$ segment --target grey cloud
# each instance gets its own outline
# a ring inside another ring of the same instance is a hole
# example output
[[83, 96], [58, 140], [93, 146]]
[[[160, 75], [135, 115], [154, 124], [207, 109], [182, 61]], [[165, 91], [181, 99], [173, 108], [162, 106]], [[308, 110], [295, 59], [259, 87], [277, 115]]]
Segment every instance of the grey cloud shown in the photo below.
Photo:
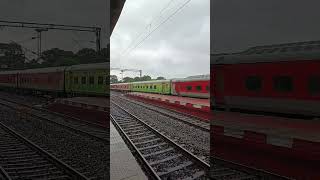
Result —
[[[121, 16], [111, 38], [111, 66], [116, 67], [136, 68], [141, 69], [146, 73], [154, 77], [159, 76], [164, 76], [168, 78], [183, 77], [198, 74], [209, 74], [209, 55], [210, 51], [209, 26], [209, 19], [210, 11], [209, 0], [202, 0], [192, 1], [180, 12], [176, 14], [173, 18], [163, 25], [129, 55], [119, 59], [119, 54], [123, 52], [134, 38], [144, 29], [151, 17], [157, 14], [169, 1], [162, 1], [152, 0], [133, 2], [127, 1], [125, 5]], [[174, 1], [180, 4], [186, 0]], [[178, 4], [172, 4], [169, 9]]]
[[316, 0], [300, 1], [302, 0], [270, 0], [266, 1], [246, 0], [211, 0], [211, 52], [229, 52], [240, 51], [252, 46], [300, 41], [319, 40], [320, 36], [319, 32], [320, 28], [318, 20], [320, 16], [320, 12], [318, 9], [320, 2]]
[[[26, 0], [2, 0], [0, 3], [0, 8], [1, 20], [18, 21], [27, 21], [43, 23], [51, 23], [75, 25], [90, 26], [98, 26], [102, 27], [102, 47], [106, 47], [108, 40], [106, 28], [109, 26], [107, 18], [110, 18], [106, 10], [108, 1], [104, 0], [53, 0], [34, 0], [30, 1]], [[88, 42], [96, 39], [94, 33], [75, 32], [51, 30], [43, 34], [44, 41], [43, 42], [45, 48], [51, 48], [56, 47], [68, 50], [76, 51], [83, 47], [95, 48], [95, 44]], [[6, 28], [0, 31], [0, 42], [19, 41], [31, 37], [34, 32], [33, 30], [14, 28]], [[22, 43], [23, 46], [32, 50], [36, 51], [36, 41]], [[73, 39], [79, 42], [79, 46]]]

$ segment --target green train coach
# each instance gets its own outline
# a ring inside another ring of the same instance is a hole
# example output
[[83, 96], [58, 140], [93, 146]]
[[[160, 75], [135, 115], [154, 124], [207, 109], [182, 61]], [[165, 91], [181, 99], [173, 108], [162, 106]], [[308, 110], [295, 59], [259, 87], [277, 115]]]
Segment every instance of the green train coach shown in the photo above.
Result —
[[181, 96], [188, 97], [199, 98], [203, 98], [207, 99], [210, 98], [210, 75], [199, 75], [197, 76], [191, 76], [186, 78], [182, 78], [166, 80], [141, 81], [141, 82], [118, 83], [111, 84], [111, 90], [126, 92], [134, 92], [153, 93], [167, 95]]
[[129, 87], [131, 91], [142, 92], [153, 93], [166, 94], [170, 94], [171, 90], [171, 85], [170, 80], [159, 80], [155, 81], [150, 81], [134, 82], [130, 83], [130, 85]]
[[56, 96], [75, 96], [79, 95], [90, 96], [109, 96], [109, 62], [103, 62], [105, 63], [84, 64], [69, 66], [42, 68], [21, 70], [9, 71], [0, 71], [0, 88], [34, 93], [49, 94]]
[[103, 96], [108, 94], [109, 92], [109, 76], [108, 78], [109, 70], [108, 66], [109, 67], [107, 63], [98, 63], [94, 64], [84, 64], [71, 66], [66, 68], [65, 75], [66, 76], [65, 81], [65, 86], [66, 92], [67, 94], [94, 95]]

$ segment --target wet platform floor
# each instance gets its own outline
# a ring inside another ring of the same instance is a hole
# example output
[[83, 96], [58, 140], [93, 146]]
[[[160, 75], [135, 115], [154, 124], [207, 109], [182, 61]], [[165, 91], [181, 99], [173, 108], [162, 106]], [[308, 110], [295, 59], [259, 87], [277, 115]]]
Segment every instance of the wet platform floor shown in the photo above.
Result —
[[146, 180], [148, 179], [144, 173], [136, 160], [118, 132], [114, 126], [111, 121], [110, 124], [110, 179], [115, 180]]

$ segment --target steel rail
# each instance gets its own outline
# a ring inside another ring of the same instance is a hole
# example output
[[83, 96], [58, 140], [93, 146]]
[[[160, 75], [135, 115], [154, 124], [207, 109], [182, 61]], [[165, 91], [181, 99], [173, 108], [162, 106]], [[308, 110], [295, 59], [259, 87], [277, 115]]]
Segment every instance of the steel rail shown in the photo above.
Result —
[[[191, 126], [207, 132], [210, 132], [210, 124], [208, 123], [209, 128], [206, 128], [202, 126], [200, 126], [189, 121], [176, 117], [173, 115], [168, 113], [162, 112], [160, 111], [139, 103], [132, 101], [134, 100], [124, 99], [123, 97], [117, 96], [118, 97], [132, 103], [140, 106], [150, 110], [166, 116], [176, 120], [182, 122]], [[171, 109], [167, 109], [160, 106], [155, 105], [148, 103], [143, 102], [146, 104], [151, 105], [149, 106], [154, 106], [160, 109], [163, 109], [168, 111], [172, 111]], [[173, 113], [176, 113], [181, 116], [185, 116], [190, 117], [184, 114], [179, 112], [173, 111]], [[202, 120], [198, 120], [201, 121], [203, 124]], [[194, 117], [192, 117], [192, 118], [196, 118]], [[199, 119], [198, 117], [197, 119]]]
[[[144, 122], [144, 121], [140, 119], [131, 113], [126, 110], [116, 103], [111, 100], [111, 103], [115, 106], [113, 107], [118, 107], [119, 109], [123, 111], [130, 117], [141, 124], [145, 127], [151, 131], [159, 137], [163, 139], [170, 144], [181, 153], [197, 165], [201, 167], [204, 172], [205, 172], [207, 176], [210, 168], [210, 165], [205, 162], [178, 144], [152, 127]], [[112, 111], [111, 112], [112, 114]]]
[[[74, 132], [76, 132], [94, 139], [100, 142], [107, 143], [105, 144], [109, 143], [108, 139], [106, 139], [102, 137], [94, 135], [89, 132], [83, 131], [69, 125], [63, 124], [55, 121], [48, 118], [43, 117], [39, 115], [34, 114], [29, 112], [24, 112], [27, 114], [33, 117], [35, 117], [39, 119], [44, 120], [51, 123], [55, 124], [59, 126], [70, 130]], [[20, 110], [16, 108], [18, 107], [11, 106], [2, 102], [0, 102], [0, 106], [1, 105], [5, 106], [16, 111], [18, 111]], [[8, 101], [5, 99], [0, 98], [1, 99], [10, 103], [24, 106], [31, 109], [39, 111], [38, 109], [31, 108], [26, 106], [26, 105], [15, 102], [11, 101], [13, 102]]]
[[[41, 156], [48, 160], [50, 162], [54, 164], [58, 167], [62, 167], [63, 169], [66, 173], [67, 174], [75, 179], [84, 180], [90, 180], [86, 176], [82, 174], [78, 171], [57, 158], [48, 152], [24, 137], [1, 122], [0, 121], [0, 125], [2, 129], [3, 129], [20, 141], [22, 142], [28, 147], [41, 154]], [[8, 174], [5, 175], [9, 176]]]

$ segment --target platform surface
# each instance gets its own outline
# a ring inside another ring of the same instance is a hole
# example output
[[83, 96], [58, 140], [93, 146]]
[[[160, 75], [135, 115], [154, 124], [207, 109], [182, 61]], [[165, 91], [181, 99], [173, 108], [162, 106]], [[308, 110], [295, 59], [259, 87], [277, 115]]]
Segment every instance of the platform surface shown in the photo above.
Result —
[[129, 149], [112, 123], [110, 121], [110, 178], [113, 180], [147, 180], [147, 178], [139, 165]]
[[210, 100], [208, 99], [193, 98], [177, 96], [167, 95], [156, 94], [150, 93], [132, 92], [128, 93], [134, 95], [139, 95], [153, 97], [157, 99], [160, 98], [163, 100], [168, 100], [174, 102], [174, 101], [178, 101], [182, 104], [190, 103], [191, 104], [202, 106], [210, 106]]
[[294, 138], [316, 142], [320, 142], [320, 120], [316, 120], [298, 119], [281, 117], [258, 115], [248, 114], [233, 112], [218, 112], [214, 111], [213, 114], [213, 118], [211, 122], [211, 125], [221, 126], [229, 128], [233, 128], [235, 129], [252, 131], [265, 134], [274, 136], [278, 136], [290, 138]]

